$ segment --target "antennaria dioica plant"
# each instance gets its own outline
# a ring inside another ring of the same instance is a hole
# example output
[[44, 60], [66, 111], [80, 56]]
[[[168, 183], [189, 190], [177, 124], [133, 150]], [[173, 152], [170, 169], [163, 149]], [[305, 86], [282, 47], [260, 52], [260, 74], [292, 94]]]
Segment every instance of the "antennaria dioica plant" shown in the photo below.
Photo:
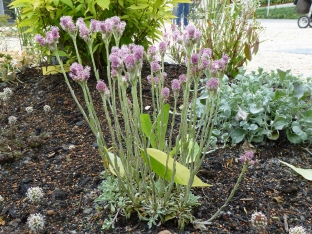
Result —
[[[189, 24], [184, 32], [174, 31], [173, 38], [176, 42], [182, 44], [186, 55], [187, 74], [182, 74], [179, 78], [172, 81], [171, 91], [174, 96], [174, 106], [170, 107], [166, 102], [171, 90], [163, 85], [166, 77], [164, 70], [164, 57], [168, 44], [166, 40], [160, 42], [159, 47], [151, 46], [146, 53], [142, 46], [132, 44], [119, 46], [119, 41], [126, 25], [116, 16], [103, 21], [91, 20], [89, 28], [81, 17], [75, 25], [70, 16], [63, 16], [61, 20], [61, 26], [72, 38], [77, 55], [78, 62], [71, 65], [69, 76], [81, 86], [86, 104], [86, 108], [79, 102], [70, 83], [58, 53], [57, 45], [59, 36], [59, 27], [51, 26], [45, 37], [38, 35], [34, 38], [40, 45], [45, 46], [52, 50], [61, 66], [65, 80], [74, 99], [97, 140], [99, 152], [103, 160], [105, 169], [104, 173], [105, 179], [101, 187], [105, 191], [96, 201], [104, 203], [115, 215], [104, 222], [103, 228], [112, 228], [118, 214], [122, 214], [129, 218], [131, 213], [135, 212], [141, 220], [147, 220], [150, 227], [171, 219], [177, 219], [179, 228], [183, 229], [185, 224], [197, 222], [192, 212], [193, 208], [199, 205], [198, 197], [193, 195], [192, 187], [209, 187], [210, 185], [200, 180], [196, 175], [205, 157], [203, 152], [207, 152], [210, 145], [210, 140], [220, 100], [220, 90], [222, 86], [222, 79], [229, 60], [228, 55], [223, 55], [221, 59], [212, 61], [212, 51], [208, 49], [202, 49], [198, 52], [194, 49], [201, 37], [201, 31], [197, 30], [194, 25]], [[97, 80], [96, 88], [101, 96], [105, 116], [110, 132], [111, 144], [107, 145], [101, 127], [101, 123], [95, 110], [90, 89], [87, 84], [92, 68], [83, 65], [78, 52], [76, 40], [78, 34], [84, 40], [91, 55], [94, 49], [93, 41], [97, 33], [101, 34], [106, 47], [107, 57], [110, 62], [107, 66], [107, 84], [100, 78], [92, 55], [91, 58], [94, 73]], [[152, 98], [151, 114], [144, 113], [144, 105], [142, 93], [141, 73], [144, 54], [151, 66], [151, 73], [148, 79], [151, 84]], [[199, 120], [195, 112], [200, 80], [204, 74], [208, 93], [206, 109]], [[183, 103], [181, 113], [179, 113], [177, 101], [180, 91], [183, 91]], [[114, 39], [116, 45], [108, 54], [109, 43]], [[179, 131], [174, 131], [176, 118], [180, 118]], [[131, 86], [131, 94], [126, 92]], [[161, 63], [157, 63], [160, 56]]]

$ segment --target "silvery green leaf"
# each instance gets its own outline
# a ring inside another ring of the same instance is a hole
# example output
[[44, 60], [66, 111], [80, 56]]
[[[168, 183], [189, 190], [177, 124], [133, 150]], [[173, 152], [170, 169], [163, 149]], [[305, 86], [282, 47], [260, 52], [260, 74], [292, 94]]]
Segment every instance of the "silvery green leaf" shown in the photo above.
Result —
[[232, 139], [232, 143], [235, 144], [239, 143], [240, 142], [244, 139], [245, 135], [245, 131], [242, 129], [237, 129], [233, 130], [230, 134]]
[[258, 129], [258, 126], [255, 124], [251, 124], [250, 126], [249, 124], [248, 130], [252, 130], [253, 131]]
[[263, 112], [264, 110], [264, 108], [262, 107], [256, 107], [256, 105], [255, 104], [251, 104], [250, 107], [249, 111], [253, 114], [257, 114]]

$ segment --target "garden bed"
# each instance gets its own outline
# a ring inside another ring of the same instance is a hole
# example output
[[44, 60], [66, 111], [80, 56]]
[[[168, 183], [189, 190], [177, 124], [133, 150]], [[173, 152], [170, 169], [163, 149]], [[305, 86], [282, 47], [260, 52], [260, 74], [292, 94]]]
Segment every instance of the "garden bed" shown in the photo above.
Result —
[[[311, 168], [312, 162], [311, 155], [299, 145], [290, 144], [282, 133], [279, 141], [268, 141], [255, 145], [256, 150], [257, 163], [248, 169], [241, 184], [234, 197], [221, 215], [208, 226], [208, 230], [201, 232], [188, 225], [184, 232], [179, 232], [174, 221], [149, 229], [146, 224], [133, 215], [129, 221], [119, 216], [114, 230], [106, 231], [101, 230], [101, 226], [107, 215], [105, 210], [97, 210], [93, 200], [101, 193], [97, 188], [102, 181], [101, 174], [103, 167], [92, 132], [84, 121], [81, 113], [75, 104], [61, 74], [42, 77], [40, 69], [28, 69], [18, 77], [23, 83], [13, 84], [1, 83], [1, 92], [4, 87], [11, 87], [14, 93], [5, 108], [2, 104], [1, 128], [8, 129], [8, 116], [17, 116], [17, 141], [10, 142], [11, 154], [0, 153], [0, 195], [5, 199], [0, 205], [0, 233], [30, 233], [26, 221], [31, 213], [40, 213], [46, 216], [46, 226], [45, 233], [156, 233], [165, 230], [176, 233], [253, 233], [249, 221], [253, 212], [260, 211], [268, 217], [268, 233], [286, 233], [285, 228], [300, 225], [310, 229], [312, 225], [312, 182], [305, 179], [280, 163], [278, 159], [285, 161], [302, 168]], [[242, 144], [231, 147], [221, 148], [208, 155], [201, 168], [198, 175], [204, 182], [211, 183], [213, 187], [194, 189], [194, 194], [202, 197], [200, 207], [193, 211], [196, 217], [207, 221], [225, 201], [236, 181], [242, 166], [237, 159], [242, 152]], [[27, 188], [37, 186], [43, 189], [44, 197], [38, 205], [33, 205], [26, 197]], [[170, 86], [172, 79], [176, 78], [186, 69], [182, 66], [166, 64], [165, 69], [168, 75], [165, 86]], [[143, 72], [143, 80], [144, 100], [149, 104], [151, 98], [150, 87], [145, 78], [149, 72], [149, 68], [145, 66]], [[102, 104], [94, 87], [94, 102], [99, 111]], [[79, 100], [83, 99], [78, 83], [72, 83]], [[28, 105], [34, 108], [33, 115], [27, 115], [25, 109]], [[43, 105], [49, 105], [52, 110], [47, 116], [43, 110]], [[91, 87], [96, 85], [95, 78], [91, 78], [88, 82]], [[104, 118], [102, 118], [104, 134], [108, 132]], [[3, 130], [2, 140], [8, 137]], [[110, 136], [106, 134], [105, 138], [109, 142]], [[173, 103], [173, 97], [168, 101]]]

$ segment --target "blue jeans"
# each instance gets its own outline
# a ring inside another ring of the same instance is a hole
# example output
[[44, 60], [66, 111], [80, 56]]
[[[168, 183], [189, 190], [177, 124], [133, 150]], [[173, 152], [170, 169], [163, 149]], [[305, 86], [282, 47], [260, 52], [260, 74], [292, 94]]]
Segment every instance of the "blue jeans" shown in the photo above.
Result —
[[177, 15], [177, 25], [181, 26], [180, 25], [182, 13], [183, 15], [183, 19], [184, 25], [185, 27], [188, 23], [188, 19], [187, 18], [189, 14], [190, 10], [190, 4], [188, 3], [180, 3], [178, 4]]

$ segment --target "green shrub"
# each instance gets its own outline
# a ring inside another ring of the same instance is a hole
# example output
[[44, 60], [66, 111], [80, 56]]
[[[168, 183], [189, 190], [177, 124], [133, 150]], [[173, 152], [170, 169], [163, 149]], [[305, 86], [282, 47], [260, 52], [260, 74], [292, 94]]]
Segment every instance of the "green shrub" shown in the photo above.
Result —
[[227, 54], [231, 59], [228, 66], [227, 75], [234, 77], [238, 72], [238, 68], [242, 66], [248, 60], [252, 60], [252, 54], [257, 54], [259, 43], [258, 34], [263, 30], [256, 18], [255, 12], [258, 2], [257, 0], [251, 0], [246, 3], [239, 1], [234, 1], [229, 5], [227, 0], [220, 4], [212, 0], [202, 0], [207, 2], [207, 9], [199, 9], [199, 11], [203, 20], [199, 20], [197, 24], [203, 32], [203, 40], [201, 46], [205, 48], [210, 48], [214, 51], [213, 58], [221, 57], [223, 53]]
[[[15, 0], [9, 6], [20, 9], [20, 15], [17, 21], [19, 28], [24, 28], [23, 33], [25, 34], [29, 33], [34, 35], [46, 30], [48, 26], [54, 25], [59, 27], [60, 18], [64, 15], [71, 16], [75, 20], [81, 17], [87, 21], [92, 18], [93, 19], [102, 20], [117, 15], [128, 24], [121, 40], [121, 44], [126, 44], [133, 43], [142, 45], [146, 48], [153, 40], [158, 39], [161, 33], [159, 29], [165, 21], [173, 17], [171, 14], [172, 10], [172, 4], [183, 1], [171, 0], [161, 1], [163, 0], [148, 1], [126, 0], [128, 1], [114, 0], [27, 0]], [[96, 37], [93, 50], [98, 61], [102, 61], [106, 58], [104, 46], [101, 37]], [[64, 47], [61, 49], [66, 52], [69, 57], [74, 56], [70, 53], [74, 51], [72, 42], [68, 35], [61, 35], [60, 45]], [[82, 40], [77, 44], [81, 46], [79, 49], [86, 58], [88, 57]], [[103, 61], [99, 65], [103, 66]], [[87, 58], [85, 61], [89, 61]]]
[[[288, 140], [293, 143], [311, 143], [312, 137], [312, 123], [311, 119], [312, 115], [311, 95], [312, 91], [312, 84], [310, 79], [306, 82], [294, 76], [290, 75], [289, 71], [285, 72], [278, 70], [276, 72], [266, 73], [259, 69], [259, 74], [254, 73], [245, 75], [243, 70], [230, 84], [224, 86], [222, 91], [221, 100], [216, 127], [220, 131], [214, 131], [215, 136], [225, 143], [230, 139], [233, 145], [245, 140], [252, 142], [263, 142], [265, 139], [278, 140], [281, 131], [286, 131]], [[203, 92], [201, 97], [197, 101], [198, 108], [197, 113], [199, 118], [204, 107], [207, 94]]]
[[267, 18], [267, 8], [263, 8], [259, 9], [256, 10], [257, 18], [262, 19], [268, 18], [271, 19], [297, 19], [301, 16], [297, 14], [295, 10], [295, 7], [291, 7], [279, 8], [274, 7], [269, 9], [269, 14]]

